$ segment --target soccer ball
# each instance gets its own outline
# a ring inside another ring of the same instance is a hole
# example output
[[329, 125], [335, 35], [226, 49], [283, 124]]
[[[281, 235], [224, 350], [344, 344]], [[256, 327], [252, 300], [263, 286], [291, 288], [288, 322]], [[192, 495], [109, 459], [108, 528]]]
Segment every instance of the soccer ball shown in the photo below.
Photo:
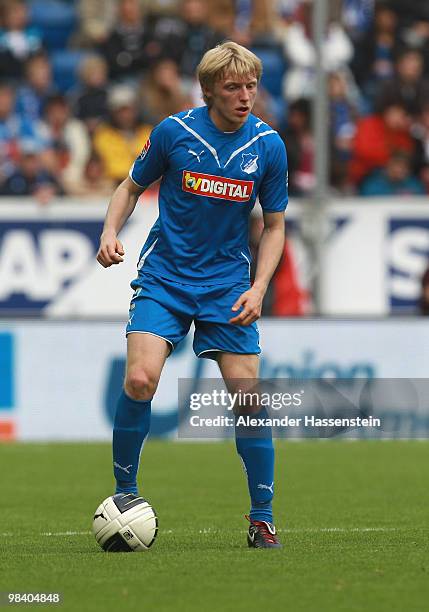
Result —
[[99, 505], [94, 515], [93, 524], [93, 532], [98, 543], [107, 552], [118, 552], [145, 551], [149, 549], [155, 540], [158, 530], [158, 520], [153, 508], [144, 498], [131, 494], [124, 494], [120, 493], [107, 498]]

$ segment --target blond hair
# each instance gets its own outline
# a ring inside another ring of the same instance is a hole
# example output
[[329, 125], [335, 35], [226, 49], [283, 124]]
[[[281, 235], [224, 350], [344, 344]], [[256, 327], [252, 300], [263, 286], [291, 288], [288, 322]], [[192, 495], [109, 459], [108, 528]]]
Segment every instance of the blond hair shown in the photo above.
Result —
[[255, 77], [259, 83], [262, 73], [262, 64], [259, 58], [253, 53], [244, 47], [234, 42], [225, 42], [206, 52], [203, 57], [197, 68], [197, 75], [203, 94], [204, 101], [208, 104], [209, 100], [205, 93], [205, 90], [211, 90], [216, 81], [220, 80], [226, 76], [237, 77]]
[[78, 69], [79, 75], [81, 79], [85, 81], [90, 78], [93, 72], [100, 69], [104, 71], [107, 77], [108, 68], [106, 60], [101, 56], [96, 54], [92, 54], [85, 57], [81, 62]]

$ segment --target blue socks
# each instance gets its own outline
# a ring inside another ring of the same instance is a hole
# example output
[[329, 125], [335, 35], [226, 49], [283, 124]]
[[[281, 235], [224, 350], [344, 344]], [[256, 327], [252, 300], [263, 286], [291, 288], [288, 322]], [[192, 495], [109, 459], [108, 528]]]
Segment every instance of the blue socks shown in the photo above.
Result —
[[[138, 494], [137, 485], [137, 475], [141, 450], [150, 428], [151, 406], [151, 400], [143, 401], [131, 399], [123, 391], [117, 403], [113, 432], [113, 456], [114, 474], [116, 481], [116, 493], [131, 493]], [[236, 426], [236, 446], [246, 471], [251, 502], [250, 518], [253, 520], [273, 522], [272, 509], [272, 502], [274, 490], [274, 451], [270, 427], [254, 427], [250, 432], [248, 427]], [[255, 417], [264, 418], [268, 416], [264, 409]]]
[[151, 400], [143, 401], [132, 399], [123, 391], [118, 401], [114, 422], [113, 435], [113, 458], [114, 474], [116, 481], [116, 493], [131, 493], [138, 494], [137, 487], [137, 474], [142, 446], [150, 428], [151, 406]]
[[[250, 516], [252, 520], [273, 522], [272, 507], [272, 502], [274, 491], [274, 450], [271, 431], [271, 427], [254, 427], [250, 432], [250, 428], [236, 425], [236, 445], [237, 451], [241, 458], [247, 475], [251, 504]], [[255, 418], [268, 418], [266, 410], [262, 410]]]

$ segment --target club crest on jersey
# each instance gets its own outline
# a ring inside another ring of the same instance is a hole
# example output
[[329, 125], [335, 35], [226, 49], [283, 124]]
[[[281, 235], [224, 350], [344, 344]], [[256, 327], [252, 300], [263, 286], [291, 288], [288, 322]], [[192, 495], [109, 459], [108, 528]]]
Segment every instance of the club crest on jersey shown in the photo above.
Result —
[[223, 199], [238, 202], [244, 202], [249, 201], [253, 190], [254, 181], [246, 181], [212, 175], [205, 174], [184, 170], [182, 178], [182, 187], [183, 191], [197, 195]]
[[143, 160], [147, 154], [151, 144], [150, 137], [146, 142], [139, 156], [139, 160]]
[[257, 155], [247, 153], [243, 153], [242, 156], [242, 162], [240, 166], [241, 170], [246, 173], [249, 174], [255, 172], [258, 168], [257, 161], [259, 156]]

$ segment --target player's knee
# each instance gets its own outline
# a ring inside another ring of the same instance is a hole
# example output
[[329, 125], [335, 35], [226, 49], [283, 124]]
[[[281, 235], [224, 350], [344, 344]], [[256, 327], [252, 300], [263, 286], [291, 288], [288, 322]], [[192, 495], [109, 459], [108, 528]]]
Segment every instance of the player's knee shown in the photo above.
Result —
[[132, 399], [145, 400], [151, 399], [155, 393], [158, 383], [158, 379], [141, 368], [137, 369], [131, 369], [127, 374], [125, 382], [125, 391]]

